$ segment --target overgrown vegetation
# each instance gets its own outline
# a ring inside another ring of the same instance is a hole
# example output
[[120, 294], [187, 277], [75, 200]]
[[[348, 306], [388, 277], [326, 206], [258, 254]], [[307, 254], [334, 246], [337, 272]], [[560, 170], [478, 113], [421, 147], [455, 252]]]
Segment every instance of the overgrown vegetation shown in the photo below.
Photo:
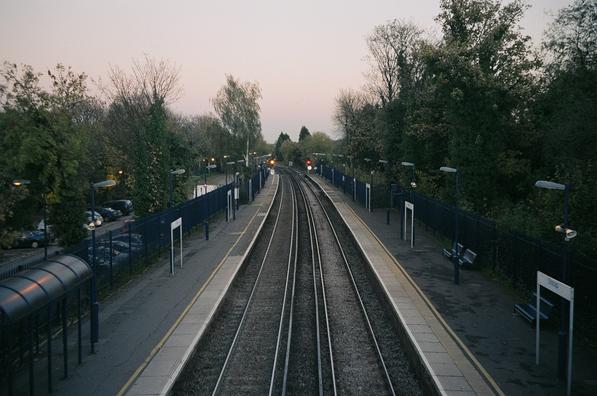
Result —
[[[413, 23], [396, 20], [375, 27], [367, 39], [369, 70], [366, 84], [361, 91], [342, 90], [336, 100], [335, 121], [343, 134], [342, 153], [352, 157], [355, 167], [367, 168], [379, 159], [391, 160], [391, 177], [408, 183], [411, 170], [400, 166], [402, 160], [416, 163], [417, 189], [447, 201], [453, 200], [453, 180], [437, 170], [442, 166], [458, 167], [461, 178], [460, 206], [494, 219], [508, 227], [545, 239], [556, 240], [561, 237], [553, 232], [553, 226], [562, 222], [562, 192], [538, 190], [533, 183], [540, 179], [572, 184], [570, 219], [579, 236], [572, 243], [575, 249], [593, 257], [597, 256], [597, 206], [594, 199], [597, 192], [597, 174], [595, 170], [597, 135], [597, 6], [593, 1], [577, 0], [560, 11], [546, 33], [540, 52], [532, 48], [530, 37], [524, 35], [519, 25], [527, 6], [518, 0], [504, 4], [497, 0], [443, 0], [437, 20], [442, 30], [441, 38], [431, 38]], [[374, 159], [368, 164], [363, 158]]]
[[[179, 97], [178, 69], [172, 63], [147, 57], [133, 64], [129, 72], [114, 67], [110, 73], [108, 86], [103, 88], [101, 95], [92, 95], [87, 75], [60, 64], [45, 74], [36, 72], [30, 66], [5, 63], [0, 70], [0, 228], [0, 248], [9, 246], [17, 232], [31, 228], [40, 218], [43, 205], [47, 203], [52, 231], [63, 246], [74, 245], [86, 235], [83, 226], [85, 209], [90, 205], [90, 184], [109, 178], [118, 181], [116, 188], [98, 191], [98, 201], [110, 198], [131, 198], [134, 202], [136, 216], [144, 216], [162, 210], [168, 203], [168, 173], [175, 168], [186, 168], [186, 174], [175, 177], [174, 203], [186, 200], [186, 179], [196, 173], [201, 173], [212, 157], [221, 167], [226, 160], [245, 159], [249, 150], [262, 154], [270, 152], [261, 135], [259, 100], [261, 96], [257, 83], [243, 83], [228, 75], [226, 83], [214, 101], [214, 108], [219, 117], [210, 114], [190, 117], [175, 114], [168, 106]], [[29, 184], [16, 187], [11, 182], [18, 179], [30, 180]]]

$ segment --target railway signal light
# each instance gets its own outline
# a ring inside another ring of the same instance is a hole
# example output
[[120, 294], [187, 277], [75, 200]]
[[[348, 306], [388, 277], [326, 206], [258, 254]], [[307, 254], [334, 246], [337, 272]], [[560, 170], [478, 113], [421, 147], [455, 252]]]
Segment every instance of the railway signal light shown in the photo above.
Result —
[[312, 164], [312, 161], [309, 159], [306, 160], [306, 165], [309, 166], [313, 165]]

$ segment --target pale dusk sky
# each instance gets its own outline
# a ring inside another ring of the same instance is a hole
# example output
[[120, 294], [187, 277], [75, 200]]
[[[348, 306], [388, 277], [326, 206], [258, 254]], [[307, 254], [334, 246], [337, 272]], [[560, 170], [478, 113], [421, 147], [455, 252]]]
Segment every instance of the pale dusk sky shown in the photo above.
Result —
[[[288, 133], [295, 141], [302, 124], [312, 131], [323, 131], [335, 137], [336, 129], [332, 119], [335, 99], [340, 89], [352, 88], [359, 89], [364, 83], [363, 73], [367, 70], [365, 36], [371, 32], [374, 26], [395, 18], [410, 21], [439, 36], [439, 28], [433, 20], [439, 11], [439, 0], [367, 0], [288, 1], [258, 0], [234, 1], [230, 0], [208, 1], [107, 0], [97, 1], [71, 0], [0, 0], [0, 61], [29, 64], [37, 71], [43, 72], [59, 62], [73, 67], [74, 71], [87, 73], [92, 79], [105, 81], [111, 64], [127, 71], [134, 60], [145, 56], [168, 59], [180, 68], [180, 78], [183, 94], [172, 106], [175, 111], [190, 115], [214, 112], [210, 100], [225, 82], [225, 74], [231, 74], [237, 78], [258, 82], [262, 91], [261, 111], [263, 136], [272, 143], [281, 131]], [[531, 6], [522, 22], [523, 30], [538, 43], [545, 28], [557, 10], [570, 4], [570, 0], [527, 0]]]

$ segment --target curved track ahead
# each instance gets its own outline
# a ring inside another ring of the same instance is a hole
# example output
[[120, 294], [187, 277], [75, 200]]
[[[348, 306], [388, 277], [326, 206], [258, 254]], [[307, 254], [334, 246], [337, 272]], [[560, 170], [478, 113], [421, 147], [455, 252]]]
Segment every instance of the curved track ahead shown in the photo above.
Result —
[[283, 169], [281, 187], [272, 211], [251, 255], [239, 273], [208, 330], [174, 388], [174, 394], [422, 394], [398, 339], [399, 326], [368, 266], [332, 205], [308, 179], [291, 170]]

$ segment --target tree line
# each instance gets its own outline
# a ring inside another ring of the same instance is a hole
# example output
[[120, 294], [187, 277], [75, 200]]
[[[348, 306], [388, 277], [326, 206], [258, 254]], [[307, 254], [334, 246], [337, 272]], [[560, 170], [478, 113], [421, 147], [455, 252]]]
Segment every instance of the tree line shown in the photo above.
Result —
[[[243, 159], [248, 162], [248, 151], [270, 152], [261, 134], [260, 107], [261, 92], [258, 83], [243, 82], [230, 75], [212, 101], [215, 114], [188, 116], [177, 114], [170, 106], [181, 94], [178, 69], [172, 62], [145, 57], [126, 71], [115, 67], [111, 68], [107, 84], [100, 87], [98, 94], [92, 94], [89, 77], [61, 64], [43, 74], [37, 72], [30, 66], [5, 62], [0, 70], [0, 247], [8, 247], [18, 231], [32, 228], [34, 220], [38, 220], [43, 206], [47, 207], [53, 232], [63, 246], [73, 245], [85, 237], [84, 212], [90, 205], [91, 183], [108, 179], [117, 180], [117, 186], [108, 191], [98, 191], [99, 198], [127, 198], [133, 200], [137, 218], [165, 209], [168, 202], [168, 179], [171, 169], [184, 168], [187, 172], [176, 179], [173, 197], [175, 203], [187, 200], [187, 181], [194, 174], [201, 173], [212, 158], [221, 166], [226, 161]], [[12, 182], [18, 179], [30, 180], [29, 185], [17, 187]]]
[[466, 209], [497, 220], [499, 224], [536, 236], [554, 240], [560, 237], [553, 232], [553, 226], [562, 222], [563, 197], [561, 193], [536, 189], [535, 180], [543, 179], [571, 184], [570, 209], [571, 222], [580, 236], [574, 241], [576, 248], [594, 257], [597, 252], [597, 173], [595, 169], [597, 137], [597, 4], [589, 0], [577, 0], [559, 11], [544, 36], [539, 49], [532, 46], [531, 38], [523, 33], [520, 22], [527, 8], [523, 1], [515, 0], [505, 4], [497, 0], [442, 0], [436, 20], [441, 28], [441, 37], [433, 37], [413, 23], [395, 20], [376, 26], [366, 38], [369, 68], [366, 74], [366, 85], [360, 90], [342, 90], [336, 100], [334, 119], [342, 135], [342, 153], [353, 158], [357, 167], [365, 168], [364, 158], [391, 160], [391, 177], [406, 183], [411, 180], [410, 169], [400, 166], [401, 161], [415, 162], [416, 166], [417, 189], [450, 202], [454, 197], [454, 181], [437, 170], [443, 165], [457, 168], [461, 177], [459, 204]]

